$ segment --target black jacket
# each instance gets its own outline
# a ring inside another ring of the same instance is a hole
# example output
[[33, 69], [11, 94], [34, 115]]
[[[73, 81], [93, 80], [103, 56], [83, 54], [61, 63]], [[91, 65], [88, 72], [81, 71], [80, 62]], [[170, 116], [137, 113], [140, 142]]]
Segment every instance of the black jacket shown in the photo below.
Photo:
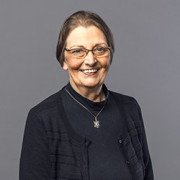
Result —
[[[90, 142], [89, 140], [79, 135], [73, 130], [68, 121], [61, 99], [62, 90], [51, 96], [30, 110], [27, 120], [25, 129], [22, 149], [20, 161], [20, 180], [68, 180], [72, 179], [81, 180], [89, 180], [88, 169], [88, 146]], [[124, 119], [123, 132], [118, 138], [117, 142], [122, 149], [126, 158], [134, 180], [154, 180], [150, 156], [149, 154], [145, 132], [140, 107], [134, 98], [109, 91], [115, 97], [117, 105], [121, 114], [123, 114]]]

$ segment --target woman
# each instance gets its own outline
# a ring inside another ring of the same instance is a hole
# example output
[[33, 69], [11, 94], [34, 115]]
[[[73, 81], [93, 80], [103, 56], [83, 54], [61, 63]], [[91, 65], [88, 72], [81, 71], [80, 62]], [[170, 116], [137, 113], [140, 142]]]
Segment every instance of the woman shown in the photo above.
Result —
[[113, 58], [114, 48], [113, 38], [110, 29], [102, 19], [95, 13], [84, 11], [78, 11], [67, 18], [62, 27], [59, 36], [56, 56], [62, 67], [69, 75], [69, 83], [58, 92], [45, 100], [30, 110], [26, 124], [20, 162], [20, 180], [58, 180], [62, 179], [105, 180], [153, 180], [153, 172], [145, 134], [140, 108], [135, 99], [131, 97], [119, 94], [108, 90], [104, 83], [106, 77]]

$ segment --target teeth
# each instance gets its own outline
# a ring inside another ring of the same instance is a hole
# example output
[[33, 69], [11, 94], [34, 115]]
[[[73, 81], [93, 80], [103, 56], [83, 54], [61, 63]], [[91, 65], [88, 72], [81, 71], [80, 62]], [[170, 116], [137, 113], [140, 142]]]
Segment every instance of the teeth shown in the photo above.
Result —
[[86, 69], [88, 70], [83, 70], [84, 73], [90, 73], [97, 72], [97, 69]]

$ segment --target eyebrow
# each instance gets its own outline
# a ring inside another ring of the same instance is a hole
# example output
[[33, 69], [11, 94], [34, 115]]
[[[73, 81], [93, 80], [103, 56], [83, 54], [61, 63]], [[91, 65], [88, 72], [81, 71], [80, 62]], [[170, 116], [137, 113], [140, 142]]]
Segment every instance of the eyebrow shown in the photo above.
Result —
[[[70, 47], [67, 49], [78, 48], [87, 48], [82, 45], [74, 45]], [[99, 45], [106, 45], [107, 47], [107, 43], [97, 43], [92, 47], [95, 47]]]

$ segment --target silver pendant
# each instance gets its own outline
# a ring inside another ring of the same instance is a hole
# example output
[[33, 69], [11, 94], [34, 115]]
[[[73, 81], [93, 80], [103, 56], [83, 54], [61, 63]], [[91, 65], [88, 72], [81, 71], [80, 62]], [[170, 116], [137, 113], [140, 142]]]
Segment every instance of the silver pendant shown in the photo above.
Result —
[[95, 116], [95, 120], [93, 121], [94, 125], [95, 128], [99, 128], [100, 126], [100, 120], [99, 122]]

